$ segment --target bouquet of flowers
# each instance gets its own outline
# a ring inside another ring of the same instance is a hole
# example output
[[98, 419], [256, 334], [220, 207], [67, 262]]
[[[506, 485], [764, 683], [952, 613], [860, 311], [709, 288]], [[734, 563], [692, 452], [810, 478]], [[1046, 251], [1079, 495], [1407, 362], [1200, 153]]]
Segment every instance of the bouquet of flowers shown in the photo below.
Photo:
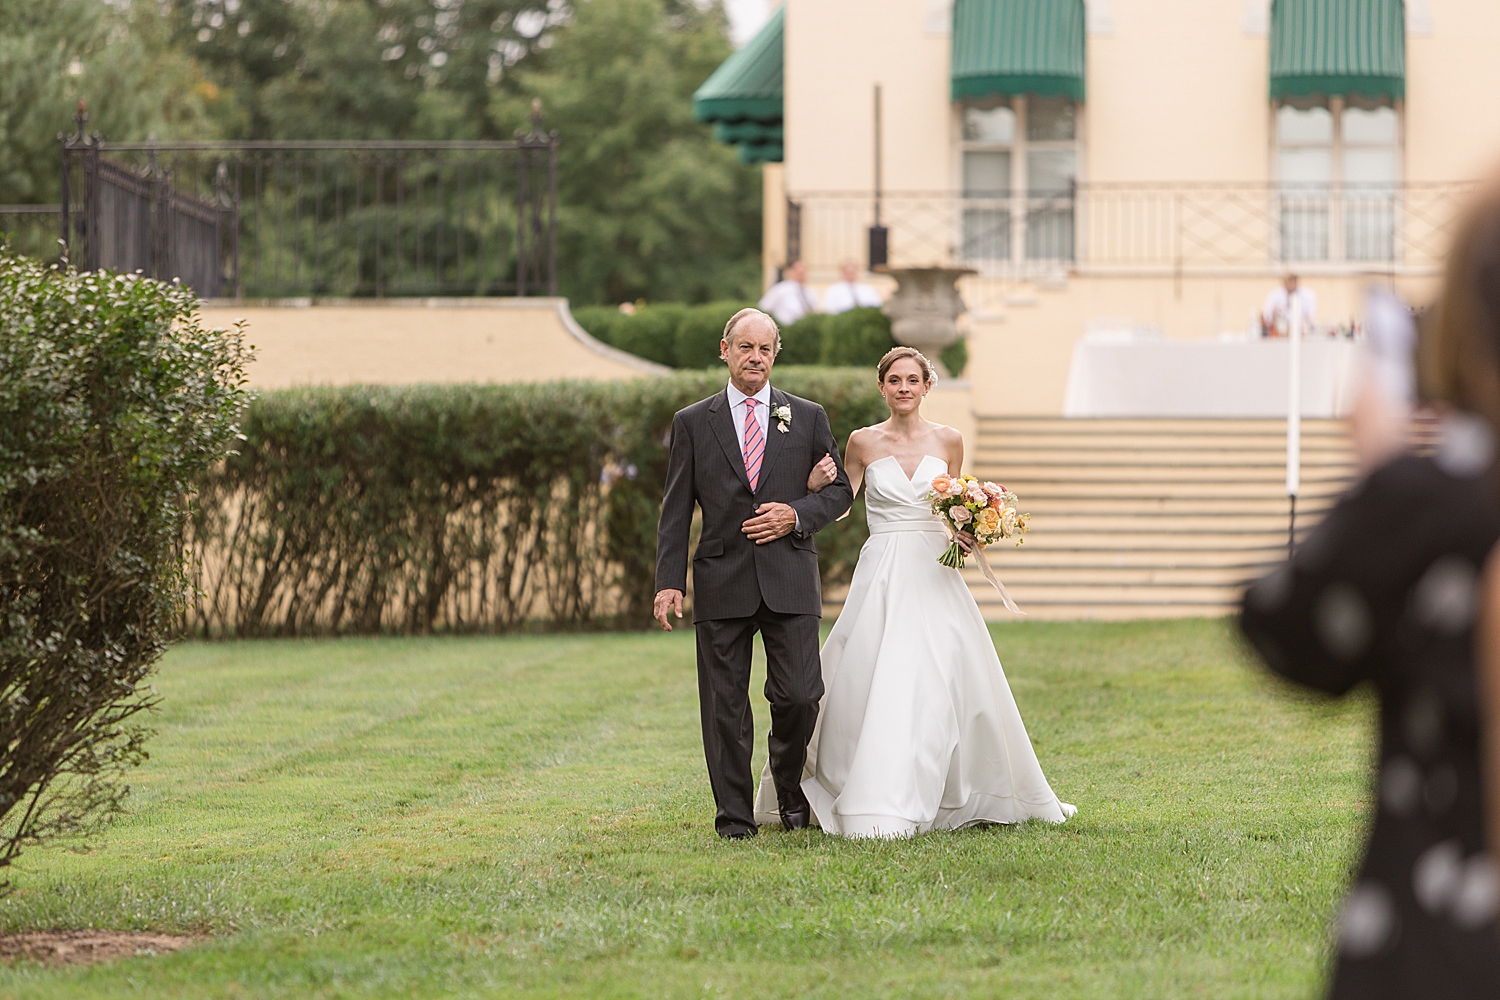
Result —
[[993, 482], [981, 482], [973, 475], [940, 475], [934, 478], [928, 495], [933, 513], [940, 517], [955, 539], [937, 559], [943, 565], [958, 569], [964, 567], [965, 555], [957, 540], [959, 533], [968, 533], [980, 549], [999, 540], [1015, 537], [1017, 547], [1024, 542], [1022, 534], [1028, 530], [1030, 514], [1019, 514], [1016, 507], [1018, 496]]

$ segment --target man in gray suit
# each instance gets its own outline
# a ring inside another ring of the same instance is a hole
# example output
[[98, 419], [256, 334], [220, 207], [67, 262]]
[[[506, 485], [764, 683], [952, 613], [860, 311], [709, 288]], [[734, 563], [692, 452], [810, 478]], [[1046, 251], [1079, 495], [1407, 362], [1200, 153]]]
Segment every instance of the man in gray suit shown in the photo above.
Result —
[[[751, 763], [754, 733], [748, 692], [753, 636], [759, 630], [767, 656], [766, 696], [771, 705], [769, 760], [783, 825], [789, 830], [809, 826], [811, 809], [799, 785], [823, 690], [818, 635], [822, 604], [815, 533], [851, 508], [852, 494], [826, 414], [819, 404], [773, 389], [769, 377], [781, 343], [776, 322], [757, 309], [744, 309], [727, 323], [720, 349], [731, 375], [727, 389], [677, 412], [672, 423], [668, 476], [659, 524], [654, 617], [670, 632], [669, 612], [681, 619], [694, 503], [702, 510], [702, 533], [693, 558], [698, 675], [705, 756], [717, 808], [716, 831], [726, 839], [755, 836]], [[817, 465], [833, 480], [818, 492], [808, 492], [809, 475]]]

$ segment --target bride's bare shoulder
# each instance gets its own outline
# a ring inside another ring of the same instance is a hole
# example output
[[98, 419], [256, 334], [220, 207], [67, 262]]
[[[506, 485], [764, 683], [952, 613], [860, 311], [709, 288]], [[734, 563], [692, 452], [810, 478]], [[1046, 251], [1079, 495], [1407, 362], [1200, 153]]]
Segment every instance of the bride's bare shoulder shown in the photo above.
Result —
[[857, 454], [865, 454], [878, 443], [881, 435], [880, 424], [859, 428], [851, 432], [848, 443], [848, 450]]
[[939, 442], [946, 447], [960, 446], [964, 443], [961, 433], [953, 427], [933, 422], [933, 430]]

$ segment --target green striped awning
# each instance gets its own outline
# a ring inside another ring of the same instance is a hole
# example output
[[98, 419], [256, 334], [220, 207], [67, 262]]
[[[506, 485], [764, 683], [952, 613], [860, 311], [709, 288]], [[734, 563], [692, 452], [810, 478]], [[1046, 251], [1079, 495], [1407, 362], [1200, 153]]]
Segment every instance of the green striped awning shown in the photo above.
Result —
[[1270, 54], [1270, 94], [1272, 99], [1360, 95], [1373, 98], [1404, 99], [1405, 83], [1405, 24], [1403, 0], [1274, 0], [1271, 17]]
[[783, 65], [785, 6], [776, 10], [755, 37], [725, 60], [694, 94], [692, 104], [694, 116], [699, 122], [728, 122], [751, 121], [780, 124], [783, 114]]
[[953, 11], [951, 81], [953, 100], [1027, 94], [1068, 97], [1081, 103], [1085, 97], [1085, 0], [954, 0]]

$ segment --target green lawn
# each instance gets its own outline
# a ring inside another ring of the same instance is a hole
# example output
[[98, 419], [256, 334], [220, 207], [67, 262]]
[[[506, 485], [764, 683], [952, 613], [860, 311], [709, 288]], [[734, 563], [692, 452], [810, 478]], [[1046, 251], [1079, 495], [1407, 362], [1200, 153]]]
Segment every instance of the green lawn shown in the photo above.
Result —
[[[58, 845], [24, 854], [0, 913], [0, 929], [99, 927], [209, 932], [212, 940], [182, 953], [84, 969], [0, 968], [0, 997], [465, 997], [476, 996], [735, 997], [1310, 997], [1320, 979], [1328, 919], [1356, 850], [1365, 804], [1371, 704], [1328, 705], [1290, 694], [1247, 665], [1226, 622], [997, 625], [993, 635], [1047, 775], [1061, 796], [1081, 809], [1071, 823], [939, 833], [903, 842], [842, 842], [808, 831], [728, 844], [716, 838], [698, 734], [692, 634], [257, 642], [183, 645], [167, 657], [156, 683], [164, 699], [150, 761], [136, 776], [128, 814], [86, 852]], [[762, 756], [766, 712], [757, 707]]]

